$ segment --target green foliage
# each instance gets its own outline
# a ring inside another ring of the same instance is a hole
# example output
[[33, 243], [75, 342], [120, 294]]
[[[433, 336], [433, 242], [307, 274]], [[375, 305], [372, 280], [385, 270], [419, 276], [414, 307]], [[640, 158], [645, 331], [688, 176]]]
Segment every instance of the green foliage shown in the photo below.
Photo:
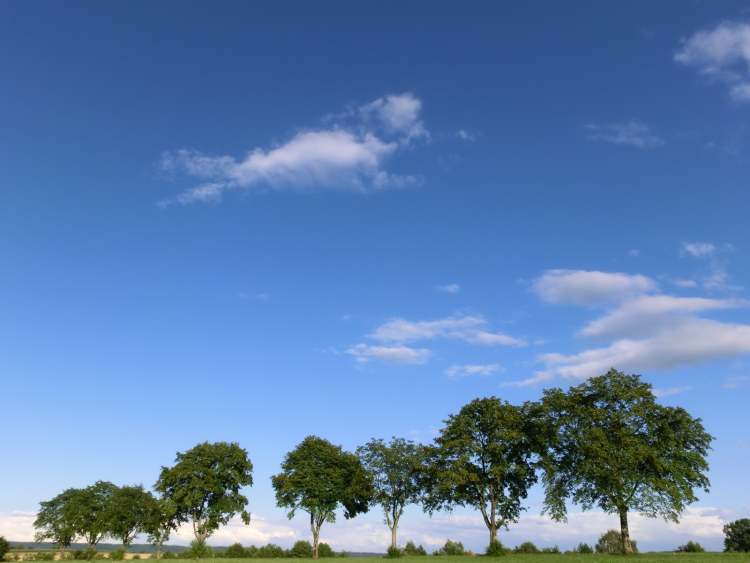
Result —
[[487, 547], [485, 553], [486, 557], [487, 556], [493, 557], [504, 556], [508, 553], [506, 549], [499, 540], [493, 540]]
[[676, 549], [677, 552], [692, 553], [702, 553], [706, 551], [701, 544], [693, 541], [689, 541], [685, 544], [680, 546]]
[[686, 506], [697, 500], [694, 489], [709, 490], [706, 458], [712, 438], [704, 429], [700, 420], [691, 417], [684, 409], [659, 405], [649, 384], [642, 382], [638, 375], [627, 375], [612, 369], [606, 375], [595, 377], [565, 392], [559, 389], [546, 389], [542, 403], [546, 422], [546, 435], [549, 447], [543, 461], [545, 492], [545, 511], [558, 520], [565, 518], [567, 498], [585, 510], [597, 506], [607, 512], [620, 514], [623, 544], [627, 544], [628, 534], [627, 515], [629, 510], [636, 510], [650, 517], [660, 516], [676, 522]]
[[158, 502], [150, 492], [144, 490], [142, 485], [136, 486], [125, 486], [116, 488], [111, 495], [106, 512], [106, 519], [108, 523], [108, 535], [120, 540], [125, 549], [131, 544], [136, 535], [150, 529], [151, 520], [159, 509]]
[[81, 490], [69, 488], [50, 500], [41, 502], [40, 507], [33, 525], [36, 530], [35, 541], [39, 542], [50, 541], [54, 543], [61, 549], [69, 547], [77, 535], [76, 524], [77, 509], [73, 498], [78, 495]]
[[[623, 554], [623, 545], [620, 532], [613, 529], [607, 531], [601, 535], [595, 547], [596, 553], [607, 554]], [[636, 540], [631, 540], [632, 550], [633, 553], [638, 553]]]
[[213, 557], [213, 551], [204, 541], [195, 540], [190, 543], [190, 548], [181, 554], [183, 558], [194, 559], [200, 559], [209, 558]]
[[97, 554], [96, 550], [90, 547], [82, 550], [78, 549], [73, 551], [73, 560], [84, 560], [88, 561], [96, 559]]
[[379, 439], [373, 439], [357, 449], [357, 453], [364, 467], [371, 477], [373, 484], [373, 502], [382, 507], [387, 525], [392, 531], [392, 547], [396, 547], [396, 528], [406, 505], [419, 502], [421, 494], [421, 486], [419, 480], [420, 468], [424, 459], [424, 447], [408, 440], [393, 437], [388, 444]]
[[326, 542], [321, 542], [318, 546], [318, 556], [321, 558], [326, 558], [335, 557], [335, 553], [329, 544], [325, 543]]
[[312, 546], [309, 541], [303, 540], [298, 540], [290, 549], [288, 553], [289, 556], [295, 558], [311, 558], [313, 554], [313, 550]]
[[535, 554], [541, 552], [534, 543], [529, 541], [527, 541], [520, 544], [513, 549], [514, 553]]
[[369, 503], [373, 493], [371, 478], [365, 470], [356, 455], [343, 451], [342, 448], [316, 436], [308, 436], [291, 452], [287, 454], [282, 465], [282, 472], [272, 477], [272, 484], [275, 490], [277, 505], [288, 509], [288, 517], [292, 519], [297, 509], [309, 513], [313, 537], [313, 556], [318, 557], [317, 547], [321, 525], [325, 522], [334, 522], [336, 508], [342, 505], [345, 518], [352, 518], [361, 513], [367, 512]]
[[82, 536], [92, 550], [104, 536], [109, 534], [111, 526], [109, 515], [109, 511], [112, 504], [112, 499], [117, 490], [115, 485], [107, 481], [97, 481], [95, 484], [77, 491], [71, 498], [69, 508], [74, 516], [74, 523], [76, 534]]
[[144, 533], [148, 534], [148, 541], [156, 547], [157, 559], [161, 553], [161, 547], [169, 539], [171, 532], [177, 529], [178, 525], [176, 518], [176, 508], [173, 502], [168, 499], [155, 499], [154, 503], [149, 502], [149, 509], [146, 513], [142, 528]]
[[750, 552], [750, 519], [740, 519], [725, 525], [723, 529], [725, 535], [724, 546], [726, 552]]
[[109, 554], [109, 558], [114, 561], [120, 561], [124, 560], [125, 556], [125, 550], [123, 549], [115, 549]]
[[386, 557], [389, 558], [400, 558], [402, 555], [402, 551], [399, 547], [389, 546], [387, 550]]
[[161, 553], [159, 558], [162, 559], [177, 559], [181, 556], [176, 553], [170, 551], [166, 551], [166, 552]]
[[404, 555], [409, 556], [423, 556], [427, 555], [425, 548], [421, 545], [417, 546], [413, 541], [408, 541], [405, 546], [403, 550]]
[[227, 524], [232, 517], [239, 513], [244, 523], [249, 525], [250, 517], [246, 510], [247, 498], [240, 493], [241, 488], [253, 485], [252, 474], [253, 466], [245, 450], [236, 443], [219, 442], [215, 443], [204, 442], [183, 453], [177, 453], [175, 466], [169, 468], [163, 466], [155, 488], [174, 508], [174, 519], [177, 523], [192, 522], [196, 539], [200, 543], [204, 543], [219, 526]]
[[541, 553], [548, 554], [561, 554], [561, 552], [558, 546], [557, 545], [549, 547], [545, 547], [541, 549]]
[[0, 561], [2, 561], [3, 560], [10, 549], [10, 545], [6, 538], [2, 536], [0, 536]]
[[465, 555], [466, 552], [462, 543], [457, 541], [447, 540], [443, 547], [436, 551], [434, 555], [443, 556], [458, 556]]
[[495, 397], [474, 400], [465, 405], [457, 415], [451, 415], [435, 442], [435, 446], [428, 449], [428, 457], [422, 477], [422, 484], [425, 490], [424, 508], [428, 512], [460, 506], [470, 506], [479, 510], [490, 532], [490, 542], [495, 540], [497, 530], [517, 520], [522, 509], [521, 502], [527, 495], [528, 488], [537, 480], [533, 465], [534, 435], [523, 410]]
[[222, 555], [227, 558], [248, 558], [249, 556], [246, 549], [239, 543], [234, 543], [225, 550]]
[[581, 554], [590, 554], [594, 553], [594, 550], [589, 544], [585, 543], [579, 543], [573, 551], [576, 553]]
[[258, 548], [257, 555], [258, 558], [280, 558], [285, 556], [285, 550], [278, 545], [269, 543], [265, 546]]

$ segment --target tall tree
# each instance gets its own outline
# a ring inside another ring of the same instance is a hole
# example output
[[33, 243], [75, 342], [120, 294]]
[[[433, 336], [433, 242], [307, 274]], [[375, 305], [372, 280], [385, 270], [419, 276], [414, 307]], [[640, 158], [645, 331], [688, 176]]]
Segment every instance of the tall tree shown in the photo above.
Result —
[[156, 549], [156, 559], [161, 558], [161, 551], [163, 546], [169, 539], [171, 533], [177, 529], [178, 525], [176, 518], [176, 510], [174, 504], [170, 501], [164, 498], [160, 498], [151, 506], [151, 510], [147, 513], [143, 528], [143, 530], [148, 536], [148, 540]]
[[117, 488], [110, 499], [107, 516], [109, 531], [111, 536], [120, 540], [124, 550], [128, 549], [136, 535], [144, 531], [149, 520], [157, 508], [157, 501], [151, 493], [144, 490], [142, 485], [136, 486], [125, 486]]
[[324, 439], [314, 436], [308, 436], [292, 451], [287, 454], [283, 463], [281, 473], [272, 477], [272, 484], [275, 490], [277, 505], [289, 509], [288, 518], [292, 519], [298, 509], [308, 513], [310, 518], [310, 526], [313, 538], [313, 558], [317, 560], [321, 526], [326, 522], [335, 523], [335, 511], [339, 506], [343, 507], [345, 518], [349, 519], [366, 512], [373, 492], [371, 479], [363, 467], [356, 455], [345, 451]]
[[627, 375], [612, 369], [607, 374], [593, 378], [565, 392], [559, 389], [546, 389], [542, 404], [551, 431], [549, 449], [544, 461], [545, 509], [554, 519], [565, 519], [567, 498], [585, 510], [595, 506], [619, 516], [622, 552], [633, 553], [628, 524], [628, 512], [633, 509], [651, 517], [659, 516], [676, 522], [684, 508], [697, 499], [694, 490], [698, 488], [707, 491], [709, 486], [706, 457], [712, 440], [699, 419], [691, 417], [684, 409], [662, 406], [657, 403], [651, 387], [636, 375]]
[[523, 408], [514, 406], [495, 397], [474, 399], [462, 408], [457, 415], [451, 415], [430, 449], [422, 476], [425, 492], [424, 509], [430, 513], [442, 509], [451, 509], [455, 506], [469, 506], [479, 510], [489, 531], [490, 547], [496, 543], [498, 529], [516, 521], [522, 509], [521, 503], [536, 480], [534, 461], [534, 433]]
[[421, 494], [421, 486], [419, 480], [419, 473], [424, 457], [424, 447], [411, 441], [394, 437], [387, 445], [382, 439], [373, 439], [357, 449], [357, 453], [363, 465], [372, 477], [374, 491], [373, 502], [381, 506], [384, 512], [385, 521], [391, 532], [391, 548], [397, 548], [397, 532], [399, 521], [406, 505], [419, 502]]
[[72, 499], [78, 493], [79, 489], [68, 488], [50, 500], [41, 502], [40, 507], [33, 525], [36, 530], [35, 541], [39, 542], [48, 541], [55, 543], [62, 552], [72, 544], [77, 535], [74, 513], [72, 509]]
[[73, 515], [74, 523], [77, 534], [83, 537], [88, 545], [89, 549], [94, 549], [102, 539], [110, 534], [109, 511], [111, 504], [111, 500], [118, 487], [109, 481], [97, 481], [96, 483], [83, 489], [77, 489], [69, 501], [69, 509]]
[[174, 507], [174, 518], [177, 523], [191, 522], [196, 540], [201, 546], [222, 525], [226, 524], [233, 517], [239, 513], [245, 525], [250, 523], [250, 514], [245, 510], [248, 500], [240, 491], [242, 487], [251, 486], [253, 466], [245, 450], [236, 443], [223, 442], [213, 443], [204, 442], [183, 453], [177, 452], [175, 465], [171, 467], [162, 467], [155, 489]]

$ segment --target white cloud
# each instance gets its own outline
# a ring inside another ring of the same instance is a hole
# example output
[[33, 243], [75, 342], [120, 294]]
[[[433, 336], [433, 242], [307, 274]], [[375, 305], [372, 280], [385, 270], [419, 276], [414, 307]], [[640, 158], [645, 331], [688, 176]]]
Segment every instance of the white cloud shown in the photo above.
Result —
[[699, 73], [711, 79], [728, 85], [730, 97], [736, 101], [750, 101], [750, 24], [742, 22], [727, 22], [717, 25], [714, 29], [698, 31], [684, 41], [682, 47], [675, 55], [675, 61], [697, 69]]
[[663, 398], [680, 394], [692, 390], [692, 386], [672, 386], [674, 387], [660, 388], [654, 388], [653, 391], [654, 395], [658, 398]]
[[631, 257], [635, 258], [640, 257], [641, 253], [640, 249], [634, 248], [630, 249], [629, 249], [627, 253], [629, 257]]
[[476, 135], [464, 129], [460, 129], [456, 132], [456, 136], [460, 139], [467, 142], [472, 142], [476, 140]]
[[588, 124], [585, 126], [589, 133], [588, 138], [593, 141], [633, 147], [640, 149], [652, 149], [664, 146], [665, 140], [653, 133], [650, 126], [640, 121], [634, 120], [630, 121], [606, 124]]
[[[385, 168], [385, 161], [414, 139], [429, 136], [419, 117], [422, 102], [410, 93], [381, 97], [362, 108], [353, 126], [334, 124], [328, 128], [298, 132], [287, 141], [271, 148], [255, 148], [239, 159], [231, 156], [209, 156], [195, 151], [181, 150], [167, 153], [163, 156], [162, 165], [165, 170], [184, 173], [206, 181], [162, 202], [162, 206], [220, 201], [226, 191], [240, 189], [266, 188], [273, 190], [342, 190], [365, 191], [369, 189], [399, 188], [419, 184], [418, 176], [393, 174]], [[371, 127], [373, 119], [380, 125], [376, 128]]]
[[532, 283], [532, 290], [542, 299], [550, 303], [561, 304], [588, 305], [596, 305], [625, 299], [634, 295], [652, 291], [657, 288], [655, 282], [649, 278], [641, 275], [595, 271], [555, 269], [546, 271]]
[[360, 343], [347, 349], [345, 352], [354, 357], [359, 363], [364, 363], [374, 360], [379, 360], [391, 363], [416, 364], [423, 364], [427, 362], [431, 355], [431, 351], [423, 348], [414, 348], [403, 345], [371, 345]]
[[750, 385], [750, 376], [744, 375], [738, 376], [732, 376], [727, 378], [723, 383], [722, 387], [726, 389], [736, 389], [748, 386]]
[[579, 333], [584, 336], [599, 337], [615, 337], [647, 335], [673, 324], [677, 315], [682, 315], [706, 311], [734, 308], [744, 305], [742, 301], [691, 297], [678, 297], [666, 295], [650, 295], [638, 297], [622, 304], [604, 316], [589, 323]]
[[481, 316], [460, 316], [428, 321], [410, 321], [398, 318], [391, 320], [376, 328], [368, 337], [376, 340], [386, 342], [411, 342], [438, 339], [437, 338], [459, 340], [472, 344], [491, 346], [499, 345], [508, 346], [524, 346], [526, 341], [498, 332], [486, 331], [487, 321]]
[[456, 283], [451, 283], [449, 284], [436, 286], [436, 290], [443, 293], [454, 294], [459, 293], [461, 289], [460, 285]]
[[507, 381], [502, 383], [501, 386], [506, 387], [525, 387], [537, 385], [552, 380], [554, 377], [554, 373], [547, 371], [537, 371], [531, 376], [523, 379]]
[[503, 368], [500, 364], [495, 363], [491, 364], [473, 364], [453, 365], [446, 369], [445, 373], [450, 377], [464, 377], [476, 375], [489, 375], [503, 371]]
[[713, 243], [703, 242], [682, 242], [682, 253], [695, 257], [703, 257], [708, 256], [716, 252], [716, 247]]
[[681, 288], [696, 288], [698, 285], [697, 281], [692, 279], [682, 278], [677, 279], [673, 280], [674, 285]]

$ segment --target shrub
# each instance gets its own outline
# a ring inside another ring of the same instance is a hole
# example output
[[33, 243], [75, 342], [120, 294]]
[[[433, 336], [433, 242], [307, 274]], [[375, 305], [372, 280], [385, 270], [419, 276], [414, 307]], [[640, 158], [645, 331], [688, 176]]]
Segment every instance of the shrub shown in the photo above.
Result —
[[561, 552], [558, 546], [554, 545], [556, 546], [542, 548], [541, 553], [550, 554], [560, 554]]
[[402, 552], [400, 548], [392, 546], [389, 546], [387, 550], [386, 558], [398, 558], [402, 556]]
[[311, 558], [313, 554], [313, 550], [312, 546], [309, 541], [303, 540], [298, 540], [292, 547], [287, 554], [291, 557], [298, 558]]
[[275, 544], [270, 544], [270, 543], [258, 549], [257, 553], [257, 557], [262, 558], [278, 558], [286, 556], [283, 548]]
[[574, 553], [583, 554], [590, 554], [594, 553], [594, 552], [593, 548], [588, 544], [583, 542], [578, 544], [574, 550], [573, 549]]
[[125, 556], [125, 552], [123, 549], [119, 548], [112, 551], [109, 556], [111, 560], [116, 561], [120, 561], [124, 560]]
[[79, 549], [73, 551], [73, 559], [78, 560], [94, 560], [97, 554], [95, 549], [89, 548], [83, 550]]
[[443, 547], [438, 551], [437, 550], [436, 555], [458, 556], [466, 554], [465, 553], [464, 545], [460, 542], [449, 540], [447, 540]]
[[175, 553], [170, 551], [166, 551], [161, 553], [161, 559], [177, 559], [179, 556]]
[[413, 541], [408, 541], [403, 550], [404, 555], [409, 556], [424, 556], [428, 554], [425, 549], [422, 545], [416, 546]]
[[750, 519], [738, 519], [724, 526], [723, 530], [725, 535], [724, 545], [727, 552], [750, 552]]
[[321, 558], [326, 558], [335, 557], [335, 553], [329, 544], [322, 542], [318, 546], [318, 556]]
[[535, 554], [540, 552], [533, 542], [528, 541], [522, 543], [514, 548], [514, 552], [516, 553]]
[[676, 549], [677, 552], [694, 553], [702, 553], [706, 550], [697, 542], [689, 541], [685, 544], [680, 546]]
[[6, 538], [2, 536], [0, 536], [0, 561], [2, 561], [7, 553], [10, 551], [10, 545]]
[[[620, 554], [623, 552], [622, 545], [622, 538], [619, 531], [612, 529], [614, 530], [609, 530], [601, 535], [595, 547], [596, 553], [616, 554]], [[630, 541], [634, 553], [638, 553], [636, 541], [631, 539]]]
[[493, 540], [487, 547], [485, 553], [486, 556], [495, 557], [502, 556], [506, 555], [506, 550], [502, 544], [499, 540]]
[[234, 543], [227, 548], [223, 553], [223, 556], [227, 558], [247, 558], [248, 555], [244, 547], [239, 543]]
[[204, 542], [200, 542], [195, 540], [190, 543], [190, 548], [182, 554], [184, 558], [194, 559], [198, 559], [207, 558], [213, 557], [213, 550]]

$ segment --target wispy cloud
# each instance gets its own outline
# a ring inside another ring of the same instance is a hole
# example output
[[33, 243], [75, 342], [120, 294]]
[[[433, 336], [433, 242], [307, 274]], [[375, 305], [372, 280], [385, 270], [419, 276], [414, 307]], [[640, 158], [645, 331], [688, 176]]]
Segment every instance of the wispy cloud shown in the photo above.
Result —
[[723, 383], [722, 387], [726, 389], [737, 389], [743, 387], [750, 386], [750, 376], [746, 375], [741, 375], [739, 376], [732, 376], [727, 378]]
[[439, 285], [435, 288], [438, 292], [451, 294], [455, 294], [460, 292], [461, 288], [460, 284], [454, 283], [443, 285]]
[[733, 246], [729, 244], [718, 245], [708, 242], [684, 242], [681, 247], [680, 253], [681, 255], [703, 260], [707, 266], [707, 273], [701, 277], [701, 284], [706, 291], [713, 292], [736, 292], [743, 288], [732, 283], [728, 270], [728, 256], [733, 250]]
[[750, 102], [750, 23], [725, 21], [712, 29], [698, 31], [683, 41], [682, 47], [678, 50], [674, 57], [677, 62], [697, 69], [700, 74], [712, 80], [725, 84], [729, 89], [730, 98], [739, 102]]
[[588, 133], [588, 137], [591, 141], [602, 142], [641, 149], [653, 149], [663, 146], [665, 143], [664, 139], [655, 134], [652, 130], [650, 126], [643, 122], [636, 120], [629, 121], [604, 124], [598, 124], [590, 123], [585, 126]]
[[427, 362], [431, 355], [431, 351], [423, 348], [415, 348], [404, 345], [371, 345], [363, 343], [359, 343], [347, 349], [346, 354], [353, 356], [359, 363], [366, 363], [373, 360], [378, 360], [390, 363], [415, 364], [423, 364]]
[[477, 345], [492, 346], [498, 345], [505, 346], [523, 346], [527, 344], [524, 340], [510, 336], [500, 332], [491, 331], [487, 329], [488, 321], [483, 317], [466, 315], [427, 321], [411, 321], [399, 318], [393, 319], [377, 327], [369, 336], [375, 340], [387, 342], [405, 342], [424, 341], [438, 339], [447, 339], [458, 340]]
[[682, 253], [695, 257], [703, 257], [713, 255], [716, 251], [716, 245], [708, 242], [682, 242]]
[[532, 283], [532, 290], [544, 301], [556, 304], [597, 305], [625, 299], [633, 295], [656, 290], [656, 283], [650, 278], [640, 275], [632, 275], [624, 273], [581, 270], [569, 270], [557, 269], [546, 271]]
[[476, 140], [476, 134], [471, 132], [464, 129], [460, 129], [456, 132], [456, 136], [461, 140], [467, 142], [472, 142]]
[[386, 167], [386, 161], [405, 146], [430, 135], [420, 119], [422, 102], [411, 93], [384, 96], [361, 107], [350, 118], [321, 129], [300, 131], [281, 144], [267, 148], [254, 148], [241, 158], [226, 155], [212, 156], [186, 149], [165, 153], [161, 165], [167, 171], [184, 173], [201, 181], [201, 183], [161, 202], [162, 206], [219, 202], [227, 191], [242, 189], [259, 189], [308, 191], [315, 190], [340, 190], [363, 191], [411, 186], [419, 183], [418, 176], [393, 174]]
[[499, 364], [494, 363], [490, 364], [471, 364], [453, 365], [446, 369], [445, 373], [450, 377], [466, 377], [476, 375], [489, 375], [503, 371], [503, 367]]
[[674, 387], [661, 388], [657, 388], [653, 389], [654, 395], [658, 398], [663, 398], [667, 397], [681, 394], [692, 390], [692, 386], [672, 386]]

